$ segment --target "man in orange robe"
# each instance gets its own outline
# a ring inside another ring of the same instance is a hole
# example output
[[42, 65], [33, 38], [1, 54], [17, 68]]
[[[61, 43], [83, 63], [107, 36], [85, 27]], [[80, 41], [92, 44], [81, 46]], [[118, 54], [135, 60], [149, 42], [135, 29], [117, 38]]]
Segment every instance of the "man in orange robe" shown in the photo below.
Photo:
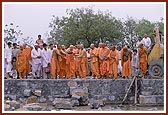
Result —
[[59, 78], [62, 78], [66, 76], [66, 50], [64, 45], [61, 45], [61, 48], [58, 47], [58, 59], [59, 63], [58, 61], [60, 68], [60, 70], [58, 74], [59, 74]]
[[[33, 48], [32, 46], [25, 43], [24, 45], [23, 43], [23, 52], [22, 52], [26, 57], [26, 58], [30, 65], [32, 65], [32, 61], [31, 52]], [[28, 72], [30, 72], [31, 71], [31, 67], [29, 66], [28, 65], [29, 69], [28, 67]]]
[[110, 62], [109, 67], [109, 76], [112, 77], [113, 80], [117, 78], [118, 70], [119, 59], [118, 58], [118, 53], [115, 46], [112, 46], [110, 54], [109, 58], [110, 56], [110, 59], [109, 64]]
[[121, 51], [121, 58], [122, 72], [122, 76], [128, 78], [130, 75], [131, 77], [132, 72], [131, 74], [131, 54], [132, 56], [131, 52], [127, 47], [126, 45]]
[[102, 78], [107, 77], [109, 74], [109, 59], [110, 49], [107, 47], [106, 46], [104, 42], [102, 45], [102, 49], [101, 47], [99, 53], [100, 67], [100, 73]]
[[75, 63], [76, 65], [74, 57], [75, 56], [74, 47], [73, 45], [69, 45], [71, 46], [67, 49], [66, 54], [66, 59], [67, 57], [66, 62], [66, 78], [68, 79], [75, 76]]
[[95, 77], [99, 78], [100, 76], [99, 65], [98, 54], [98, 50], [99, 49], [95, 48], [94, 44], [91, 44], [90, 47], [91, 48], [90, 52], [91, 64], [91, 69], [92, 75], [95, 79]]
[[86, 76], [88, 72], [88, 60], [86, 50], [84, 48], [83, 44], [80, 44], [80, 48], [81, 50], [79, 54], [80, 55], [76, 55], [78, 56], [76, 57], [81, 59], [79, 65], [79, 69], [78, 67], [79, 71], [79, 76], [84, 79], [86, 79]]
[[139, 54], [139, 64], [141, 71], [143, 75], [143, 77], [142, 77], [143, 79], [147, 71], [147, 56], [148, 52], [146, 47], [144, 46], [142, 45], [144, 44], [140, 44], [139, 47], [139, 52], [138, 50]]
[[27, 59], [27, 57], [24, 52], [23, 49], [25, 48], [22, 46], [20, 46], [20, 49], [17, 54], [16, 67], [19, 73], [20, 79], [24, 79], [25, 76], [29, 73], [30, 69], [30, 65]]
[[53, 49], [53, 51], [50, 65], [50, 72], [53, 79], [57, 79], [58, 74], [60, 71], [60, 67], [58, 61], [58, 55], [57, 51], [58, 53], [57, 49]]
[[81, 58], [77, 57], [81, 52], [80, 45], [81, 44], [78, 44], [76, 49], [75, 52], [75, 71], [76, 77], [79, 77], [79, 69], [81, 61]]

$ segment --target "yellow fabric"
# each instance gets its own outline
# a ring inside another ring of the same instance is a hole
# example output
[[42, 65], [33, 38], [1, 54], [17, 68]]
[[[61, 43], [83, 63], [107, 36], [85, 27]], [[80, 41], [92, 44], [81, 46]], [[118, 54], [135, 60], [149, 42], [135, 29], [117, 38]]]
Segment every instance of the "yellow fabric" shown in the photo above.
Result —
[[160, 44], [155, 44], [152, 50], [151, 51], [151, 52], [148, 56], [148, 65], [152, 60], [156, 60], [160, 58], [163, 53], [163, 50], [160, 46]]

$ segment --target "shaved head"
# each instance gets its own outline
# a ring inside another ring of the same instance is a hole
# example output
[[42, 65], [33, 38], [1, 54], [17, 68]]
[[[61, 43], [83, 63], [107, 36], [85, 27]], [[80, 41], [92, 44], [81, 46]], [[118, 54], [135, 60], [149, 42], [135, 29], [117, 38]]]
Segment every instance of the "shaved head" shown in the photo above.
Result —
[[103, 43], [101, 41], [99, 44], [100, 49], [102, 47]]
[[92, 49], [94, 49], [94, 44], [91, 44], [90, 47]]

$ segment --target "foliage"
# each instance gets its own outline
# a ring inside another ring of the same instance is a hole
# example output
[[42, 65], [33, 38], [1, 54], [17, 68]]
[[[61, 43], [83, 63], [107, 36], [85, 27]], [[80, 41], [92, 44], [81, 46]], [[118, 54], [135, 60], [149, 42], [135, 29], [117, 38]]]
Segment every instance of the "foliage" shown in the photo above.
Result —
[[12, 41], [10, 42], [15, 42], [18, 40], [16, 39], [20, 37], [19, 36], [23, 35], [22, 31], [19, 29], [18, 30], [19, 26], [16, 26], [12, 23], [8, 24], [10, 25], [6, 24], [4, 30], [4, 40], [5, 42]]
[[164, 32], [164, 23], [162, 22], [158, 22], [154, 23], [149, 21], [149, 20], [142, 19], [137, 21], [131, 17], [127, 17], [127, 19], [126, 20], [122, 22], [122, 21], [113, 17], [111, 12], [107, 11], [103, 12], [99, 10], [98, 12], [95, 12], [91, 6], [87, 8], [66, 9], [66, 13], [67, 15], [60, 18], [53, 15], [51, 22], [49, 26], [52, 29], [50, 33], [51, 37], [47, 39], [49, 40], [47, 41], [68, 45], [72, 44], [83, 43], [87, 48], [91, 43], [95, 43], [96, 45], [100, 42], [105, 42], [109, 45], [114, 44], [128, 45], [132, 48], [134, 47], [136, 43], [139, 36], [143, 36], [146, 32], [149, 36], [153, 41], [153, 30], [156, 23], [160, 26], [160, 31]]
[[50, 24], [51, 29], [52, 27], [51, 35], [55, 40], [62, 44], [70, 45], [71, 44], [76, 44], [79, 42], [84, 43], [86, 47], [87, 46], [92, 43], [99, 44], [97, 43], [101, 41], [103, 42], [107, 41], [116, 43], [115, 42], [114, 38], [121, 38], [121, 32], [118, 28], [119, 23], [122, 23], [110, 14], [112, 13], [107, 11], [105, 12], [98, 11], [96, 14], [92, 8], [82, 8], [80, 9], [78, 8], [74, 9], [67, 9], [66, 14], [67, 12], [67, 16], [62, 17], [61, 19], [58, 17], [53, 16], [52, 22]]

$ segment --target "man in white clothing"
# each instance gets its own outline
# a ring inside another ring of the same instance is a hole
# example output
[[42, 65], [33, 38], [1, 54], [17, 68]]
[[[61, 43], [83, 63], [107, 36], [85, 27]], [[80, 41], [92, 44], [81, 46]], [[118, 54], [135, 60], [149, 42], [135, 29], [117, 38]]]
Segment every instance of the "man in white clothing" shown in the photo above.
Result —
[[138, 68], [139, 68], [139, 57], [136, 49], [133, 50], [133, 51], [131, 63], [132, 71], [132, 75], [133, 77], [136, 76]]
[[142, 42], [147, 49], [149, 50], [151, 46], [151, 40], [146, 33], [145, 35], [144, 33], [144, 39], [143, 37]]
[[44, 43], [43, 46], [44, 49], [41, 51], [42, 62], [43, 74], [43, 78], [45, 79], [49, 78], [50, 66], [50, 54], [48, 53], [50, 53], [48, 49], [47, 48], [47, 44]]
[[32, 62], [32, 73], [34, 78], [37, 79], [35, 78], [40, 78], [41, 76], [40, 77], [41, 65], [41, 52], [37, 43], [36, 45], [35, 43], [34, 48], [31, 52]]
[[119, 76], [121, 75], [122, 71], [121, 58], [121, 48], [122, 50], [121, 46], [119, 46], [117, 47], [119, 60], [118, 68], [118, 72]]
[[6, 77], [7, 79], [11, 78], [12, 64], [12, 43], [10, 42], [7, 43], [8, 46], [5, 51], [5, 57], [6, 71]]
[[53, 50], [54, 49], [54, 45], [52, 44], [50, 44], [49, 47], [49, 56], [50, 62], [51, 62]]
[[136, 44], [136, 48], [139, 48], [139, 45], [142, 44], [142, 37], [140, 36], [139, 35], [138, 40]]

